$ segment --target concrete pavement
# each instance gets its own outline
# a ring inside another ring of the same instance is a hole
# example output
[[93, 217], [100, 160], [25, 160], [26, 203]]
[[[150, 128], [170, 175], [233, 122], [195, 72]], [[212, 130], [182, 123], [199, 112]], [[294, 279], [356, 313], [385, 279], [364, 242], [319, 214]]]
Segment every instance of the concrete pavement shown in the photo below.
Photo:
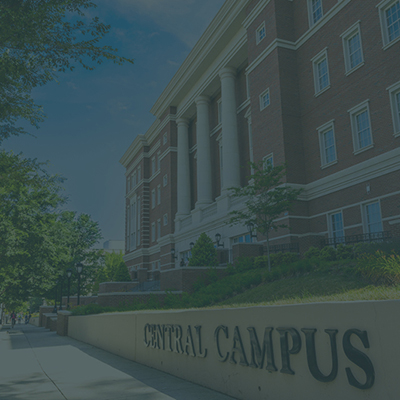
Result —
[[112, 354], [94, 347], [67, 337], [62, 337], [53, 332], [30, 325], [16, 325], [12, 331], [9, 325], [4, 325], [0, 332], [0, 400], [126, 400], [130, 399], [141, 400], [233, 400], [230, 397]]

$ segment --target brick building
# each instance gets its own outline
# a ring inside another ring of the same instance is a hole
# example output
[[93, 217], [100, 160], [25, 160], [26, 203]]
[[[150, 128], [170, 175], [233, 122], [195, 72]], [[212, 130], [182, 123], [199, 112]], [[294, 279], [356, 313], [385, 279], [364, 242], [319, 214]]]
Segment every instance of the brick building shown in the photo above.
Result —
[[[271, 234], [271, 245], [294, 244], [303, 251], [307, 246], [331, 239], [388, 235], [399, 236], [400, 230], [400, 0], [227, 0], [150, 111], [158, 118], [144, 135], [138, 135], [121, 159], [126, 171], [126, 262], [135, 275], [138, 270], [157, 280], [160, 273], [179, 267], [180, 259], [188, 257], [191, 243], [204, 231], [212, 238], [219, 232], [225, 249], [231, 250], [235, 244], [250, 241], [246, 226], [226, 224], [229, 212], [243, 206], [240, 200], [231, 198], [227, 188], [246, 184], [249, 173], [248, 160], [277, 164], [287, 163], [286, 183], [305, 189], [292, 211], [280, 219], [290, 227]], [[171, 256], [171, 249], [175, 249], [176, 258]], [[262, 243], [264, 238], [259, 235], [257, 240]]]

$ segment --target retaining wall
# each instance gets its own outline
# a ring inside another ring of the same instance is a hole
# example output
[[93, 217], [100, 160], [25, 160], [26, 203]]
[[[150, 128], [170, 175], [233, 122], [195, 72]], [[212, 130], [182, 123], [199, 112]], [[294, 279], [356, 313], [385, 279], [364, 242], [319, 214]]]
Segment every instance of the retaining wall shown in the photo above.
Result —
[[68, 331], [69, 336], [127, 358], [227, 394], [239, 399], [265, 400], [290, 399], [358, 400], [373, 399], [397, 400], [400, 392], [400, 382], [398, 378], [400, 351], [398, 336], [400, 329], [400, 300], [387, 301], [321, 303], [301, 305], [269, 306], [229, 309], [136, 312], [70, 317]]

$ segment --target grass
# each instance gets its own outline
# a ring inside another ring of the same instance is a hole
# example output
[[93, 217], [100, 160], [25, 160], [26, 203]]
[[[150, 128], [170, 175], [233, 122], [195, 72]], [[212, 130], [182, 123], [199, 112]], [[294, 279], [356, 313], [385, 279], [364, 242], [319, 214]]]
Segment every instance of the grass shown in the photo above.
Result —
[[278, 281], [263, 284], [221, 302], [217, 305], [226, 306], [233, 306], [276, 305], [319, 302], [336, 301], [386, 300], [395, 299], [400, 299], [400, 285], [391, 287], [382, 285], [378, 286], [372, 285], [367, 282], [356, 277], [351, 277], [347, 275], [334, 275], [321, 272], [299, 277], [283, 279]]
[[139, 310], [149, 310], [228, 307], [241, 307], [263, 305], [276, 305], [318, 302], [383, 300], [400, 299], [400, 258], [378, 254], [372, 259], [330, 261], [314, 259], [305, 259], [286, 264], [276, 265], [270, 272], [264, 267], [254, 268], [255, 264], [242, 264], [243, 269], [230, 270], [226, 277], [218, 279], [215, 271], [210, 268], [206, 278], [197, 283], [195, 292], [190, 294], [184, 292], [181, 296], [168, 293], [162, 306], [156, 297], [151, 297], [147, 303], [138, 303], [111, 308], [94, 304], [73, 309], [74, 315], [83, 315], [107, 312], [115, 312]]

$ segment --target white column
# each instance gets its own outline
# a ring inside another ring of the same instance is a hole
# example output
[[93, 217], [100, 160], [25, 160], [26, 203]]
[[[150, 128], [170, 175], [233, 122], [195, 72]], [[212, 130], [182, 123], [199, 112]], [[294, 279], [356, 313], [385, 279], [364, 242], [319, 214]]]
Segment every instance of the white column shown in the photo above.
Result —
[[209, 121], [209, 105], [210, 101], [207, 96], [200, 96], [196, 99], [197, 113], [197, 136], [196, 134], [197, 142], [197, 199], [196, 206], [204, 204], [208, 204], [212, 202], [212, 186], [211, 163], [210, 134]]
[[239, 147], [237, 121], [237, 111], [235, 87], [236, 69], [227, 67], [220, 71], [221, 87], [222, 109], [222, 143], [223, 165], [223, 183], [222, 192], [227, 191], [228, 188], [240, 186], [240, 168]]
[[177, 120], [177, 137], [177, 145], [178, 149], [177, 162], [177, 216], [188, 215], [190, 212], [191, 207], [190, 188], [190, 177], [189, 173], [190, 169], [189, 164], [189, 145], [188, 130], [189, 124], [188, 120], [182, 118]]

